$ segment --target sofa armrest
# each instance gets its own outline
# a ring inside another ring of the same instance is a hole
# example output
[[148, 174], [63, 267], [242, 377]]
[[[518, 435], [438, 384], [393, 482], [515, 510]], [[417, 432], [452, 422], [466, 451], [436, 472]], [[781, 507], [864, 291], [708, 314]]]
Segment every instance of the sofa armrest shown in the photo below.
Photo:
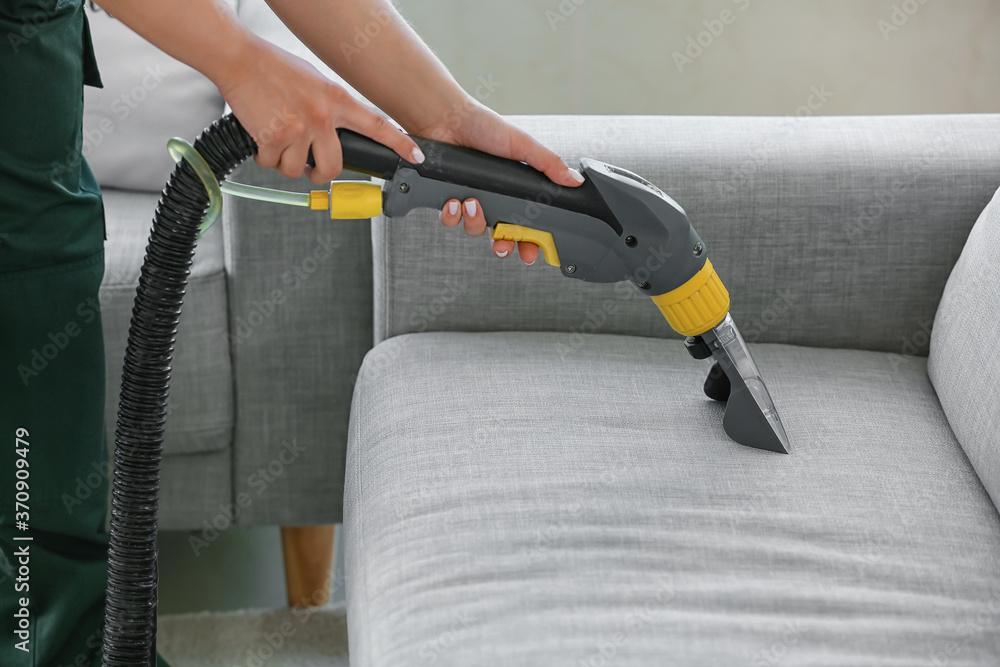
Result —
[[[252, 502], [242, 508], [239, 521], [244, 524], [308, 525], [341, 521], [346, 437], [354, 377], [372, 341], [371, 308], [372, 299], [370, 221], [331, 220], [325, 213], [225, 196], [223, 211], [224, 256], [229, 304], [229, 344], [235, 381], [236, 415], [233, 484], [234, 499], [244, 493]], [[241, 0], [238, 16], [250, 30], [309, 61], [333, 80], [341, 80], [304, 47], [274, 15], [263, 0]], [[304, 192], [318, 188], [304, 177], [293, 181], [248, 160], [229, 177], [233, 182]], [[345, 173], [344, 178], [362, 179], [366, 177]]]
[[[1000, 115], [934, 116], [776, 118], [746, 117], [524, 116], [511, 119], [574, 165], [581, 157], [597, 158], [633, 171], [658, 185], [685, 209], [732, 298], [732, 312], [747, 340], [927, 355], [928, 329], [948, 276], [978, 215], [1000, 183]], [[376, 302], [374, 315], [377, 339], [426, 330], [543, 330], [567, 332], [565, 351], [571, 353], [581, 333], [595, 332], [660, 337], [674, 335], [650, 300], [628, 284], [598, 285], [571, 280], [541, 261], [528, 268], [515, 259], [495, 260], [485, 242], [442, 227], [435, 212], [419, 211], [399, 220], [378, 219], [373, 227]]]
[[[305, 525], [341, 522], [345, 445], [354, 377], [372, 341], [371, 307], [372, 303], [370, 221], [331, 220], [324, 212], [226, 197], [223, 216], [224, 253], [229, 305], [229, 344], [235, 382], [236, 415], [233, 486], [236, 497], [245, 492], [253, 501], [240, 516], [245, 524]], [[284, 189], [307, 191], [316, 187], [304, 178], [292, 181], [249, 161], [233, 174], [234, 181]]]

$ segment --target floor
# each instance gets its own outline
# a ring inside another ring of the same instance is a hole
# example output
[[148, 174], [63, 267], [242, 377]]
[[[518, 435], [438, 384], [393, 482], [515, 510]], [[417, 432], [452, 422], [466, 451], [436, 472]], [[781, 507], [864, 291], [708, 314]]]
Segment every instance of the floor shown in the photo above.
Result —
[[261, 667], [348, 667], [346, 620], [344, 609], [343, 549], [339, 525], [337, 531], [330, 604], [312, 610], [288, 609], [286, 599], [280, 533], [278, 527], [231, 528], [206, 545], [199, 533], [165, 531], [160, 533], [158, 649], [173, 667]]
[[[159, 611], [162, 615], [208, 611], [230, 611], [244, 609], [274, 609], [286, 606], [283, 563], [279, 528], [269, 526], [250, 528], [232, 528], [223, 532], [206, 546], [199, 533], [165, 531], [160, 533], [159, 584]], [[331, 604], [344, 601], [343, 568], [343, 541], [338, 525], [331, 592]]]
[[342, 603], [314, 609], [251, 610], [232, 612], [207, 612], [161, 616], [158, 622], [158, 651], [174, 667], [299, 667], [348, 667], [346, 617]]

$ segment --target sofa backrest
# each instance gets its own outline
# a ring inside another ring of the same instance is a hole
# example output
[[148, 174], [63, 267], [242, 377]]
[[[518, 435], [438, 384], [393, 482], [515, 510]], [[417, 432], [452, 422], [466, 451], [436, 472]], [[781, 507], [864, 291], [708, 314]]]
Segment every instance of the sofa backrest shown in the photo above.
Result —
[[[515, 116], [511, 120], [574, 164], [588, 156], [634, 171], [659, 186], [685, 209], [732, 298], [732, 314], [748, 340], [927, 355], [931, 325], [946, 280], [980, 211], [1000, 183], [1000, 114], [860, 117], [673, 117]], [[401, 219], [377, 219], [373, 223], [376, 339], [429, 330], [537, 330], [628, 334], [658, 337], [675, 336], [651, 301], [629, 284], [599, 285], [568, 279], [542, 261], [524, 267], [517, 258], [495, 259], [485, 238], [474, 239], [440, 224], [437, 212], [422, 210]]]
[[973, 465], [996, 506], [1000, 509], [1000, 189], [975, 223], [964, 249], [949, 278], [937, 312], [932, 333], [928, 372], [953, 431]]

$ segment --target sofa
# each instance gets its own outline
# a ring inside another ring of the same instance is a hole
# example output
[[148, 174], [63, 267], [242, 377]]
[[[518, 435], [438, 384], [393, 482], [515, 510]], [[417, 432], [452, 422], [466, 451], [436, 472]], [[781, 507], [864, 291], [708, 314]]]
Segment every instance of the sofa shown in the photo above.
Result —
[[749, 448], [729, 440], [722, 427], [723, 406], [701, 393], [709, 362], [693, 360], [650, 300], [629, 284], [605, 285], [569, 280], [552, 266], [494, 259], [483, 240], [442, 228], [433, 210], [372, 222], [375, 346], [365, 356], [354, 390], [347, 453], [344, 516], [346, 590], [351, 662], [355, 667], [418, 665], [1000, 665], [1000, 184], [1000, 115], [778, 118], [537, 116], [513, 120], [573, 163], [588, 156], [630, 169], [664, 190], [685, 209], [732, 298], [732, 315], [750, 345], [794, 448], [790, 456]]

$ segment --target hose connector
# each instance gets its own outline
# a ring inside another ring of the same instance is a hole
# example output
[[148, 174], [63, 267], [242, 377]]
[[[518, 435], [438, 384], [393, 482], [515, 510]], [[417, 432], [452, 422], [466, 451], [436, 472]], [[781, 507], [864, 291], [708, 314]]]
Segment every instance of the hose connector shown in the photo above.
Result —
[[309, 193], [309, 205], [312, 210], [330, 209], [331, 219], [365, 219], [374, 217], [381, 214], [383, 207], [382, 191], [380, 186], [374, 183], [362, 181], [336, 181], [331, 183], [329, 191], [315, 190]]

